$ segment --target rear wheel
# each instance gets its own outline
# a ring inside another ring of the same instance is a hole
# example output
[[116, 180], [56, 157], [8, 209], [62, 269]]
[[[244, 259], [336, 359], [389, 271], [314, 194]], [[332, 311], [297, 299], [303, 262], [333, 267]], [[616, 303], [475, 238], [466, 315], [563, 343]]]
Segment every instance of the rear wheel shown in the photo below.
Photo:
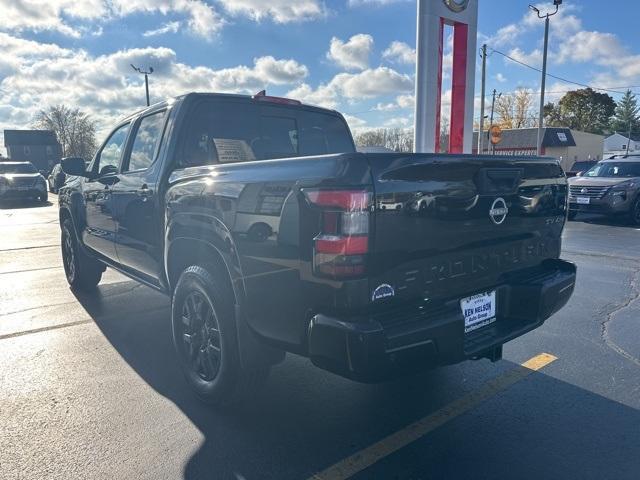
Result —
[[573, 221], [576, 217], [578, 213], [577, 211], [571, 211], [571, 209], [568, 213], [568, 220]]
[[49, 193], [45, 192], [39, 196], [38, 199], [41, 203], [47, 203], [48, 199], [48, 194]]
[[74, 231], [73, 222], [68, 218], [63, 221], [62, 228], [61, 241], [63, 265], [68, 283], [72, 289], [83, 290], [93, 290], [99, 283], [104, 270], [104, 266], [96, 260], [90, 257], [80, 250]]
[[199, 398], [207, 403], [219, 406], [235, 403], [244, 399], [266, 380], [271, 368], [265, 367], [251, 371], [245, 370], [241, 364], [233, 301], [233, 293], [227, 282], [209, 272], [215, 272], [215, 265], [192, 266], [184, 270], [179, 279], [173, 295], [172, 304], [172, 325], [174, 346], [186, 380]]
[[639, 195], [629, 213], [630, 221], [635, 225], [640, 225], [640, 197]]

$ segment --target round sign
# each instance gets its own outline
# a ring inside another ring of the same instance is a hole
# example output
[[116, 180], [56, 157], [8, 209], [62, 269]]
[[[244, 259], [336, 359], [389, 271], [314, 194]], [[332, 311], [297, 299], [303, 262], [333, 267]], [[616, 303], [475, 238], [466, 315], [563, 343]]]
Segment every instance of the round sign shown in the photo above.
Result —
[[490, 129], [489, 131], [490, 141], [492, 145], [496, 145], [500, 143], [502, 140], [502, 132], [501, 128], [497, 125], [493, 125]]
[[470, 0], [443, 0], [444, 4], [451, 10], [454, 12], [458, 13], [464, 11], [468, 6]]

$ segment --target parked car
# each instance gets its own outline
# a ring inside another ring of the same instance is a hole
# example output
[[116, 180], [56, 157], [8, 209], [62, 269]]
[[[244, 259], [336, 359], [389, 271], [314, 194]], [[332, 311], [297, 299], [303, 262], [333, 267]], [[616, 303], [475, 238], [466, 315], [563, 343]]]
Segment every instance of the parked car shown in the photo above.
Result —
[[589, 170], [599, 162], [596, 161], [575, 161], [571, 169], [566, 172], [566, 177], [574, 177], [579, 176], [585, 172]]
[[45, 203], [48, 199], [46, 180], [30, 162], [17, 162], [5, 161], [0, 163], [0, 200], [17, 199], [36, 199], [41, 202]]
[[[560, 259], [561, 236], [566, 219], [567, 180], [557, 161], [546, 158], [394, 153], [358, 154], [346, 122], [339, 113], [276, 97], [209, 94], [191, 94], [150, 107], [118, 123], [99, 150], [88, 169], [80, 158], [63, 159], [63, 171], [78, 178], [68, 180], [59, 193], [63, 264], [71, 288], [92, 290], [107, 266], [172, 297], [172, 330], [177, 359], [190, 386], [202, 400], [216, 404], [228, 403], [267, 376], [271, 366], [282, 360], [286, 352], [309, 357], [316, 366], [354, 380], [374, 382], [441, 365], [482, 358], [501, 359], [503, 344], [536, 328], [566, 304], [574, 289], [577, 267]], [[251, 225], [264, 222], [270, 231], [251, 236]], [[417, 199], [424, 199], [429, 208], [413, 208]]]
[[62, 185], [63, 185], [66, 179], [66, 175], [62, 170], [61, 164], [56, 164], [53, 168], [49, 176], [48, 175], [48, 180], [49, 192], [53, 193], [57, 193]]
[[640, 225], [640, 157], [626, 156], [620, 156], [601, 161], [579, 177], [569, 179], [570, 194], [569, 199], [569, 218], [574, 219], [578, 213], [598, 213], [608, 215], [625, 215], [633, 224]]

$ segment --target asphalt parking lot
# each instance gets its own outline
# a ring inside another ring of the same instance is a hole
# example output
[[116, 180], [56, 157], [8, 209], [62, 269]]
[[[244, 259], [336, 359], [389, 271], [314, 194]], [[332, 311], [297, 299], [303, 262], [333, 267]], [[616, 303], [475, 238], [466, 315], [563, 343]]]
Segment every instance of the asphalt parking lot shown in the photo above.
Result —
[[170, 337], [168, 299], [110, 270], [104, 275], [97, 294], [77, 297], [67, 287], [60, 259], [56, 196], [50, 195], [51, 205], [0, 205], [0, 479], [136, 479], [338, 479], [352, 476], [363, 479], [491, 478], [638, 479], [640, 465], [640, 229], [591, 217], [570, 223], [565, 233], [563, 257], [579, 265], [578, 285], [570, 304], [541, 328], [505, 346], [504, 360], [494, 364], [483, 360], [437, 370], [390, 384], [363, 386], [315, 369], [307, 360], [291, 356], [274, 370], [267, 386], [252, 403], [217, 412], [199, 403], [189, 392], [174, 361]]

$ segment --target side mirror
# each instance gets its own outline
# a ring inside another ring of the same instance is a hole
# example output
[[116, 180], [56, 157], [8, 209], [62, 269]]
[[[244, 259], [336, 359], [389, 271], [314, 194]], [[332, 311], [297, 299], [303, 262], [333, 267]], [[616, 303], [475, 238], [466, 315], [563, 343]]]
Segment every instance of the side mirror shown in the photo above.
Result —
[[62, 169], [65, 174], [72, 176], [76, 176], [89, 177], [90, 173], [86, 171], [85, 160], [80, 157], [68, 157], [62, 159], [61, 162]]

